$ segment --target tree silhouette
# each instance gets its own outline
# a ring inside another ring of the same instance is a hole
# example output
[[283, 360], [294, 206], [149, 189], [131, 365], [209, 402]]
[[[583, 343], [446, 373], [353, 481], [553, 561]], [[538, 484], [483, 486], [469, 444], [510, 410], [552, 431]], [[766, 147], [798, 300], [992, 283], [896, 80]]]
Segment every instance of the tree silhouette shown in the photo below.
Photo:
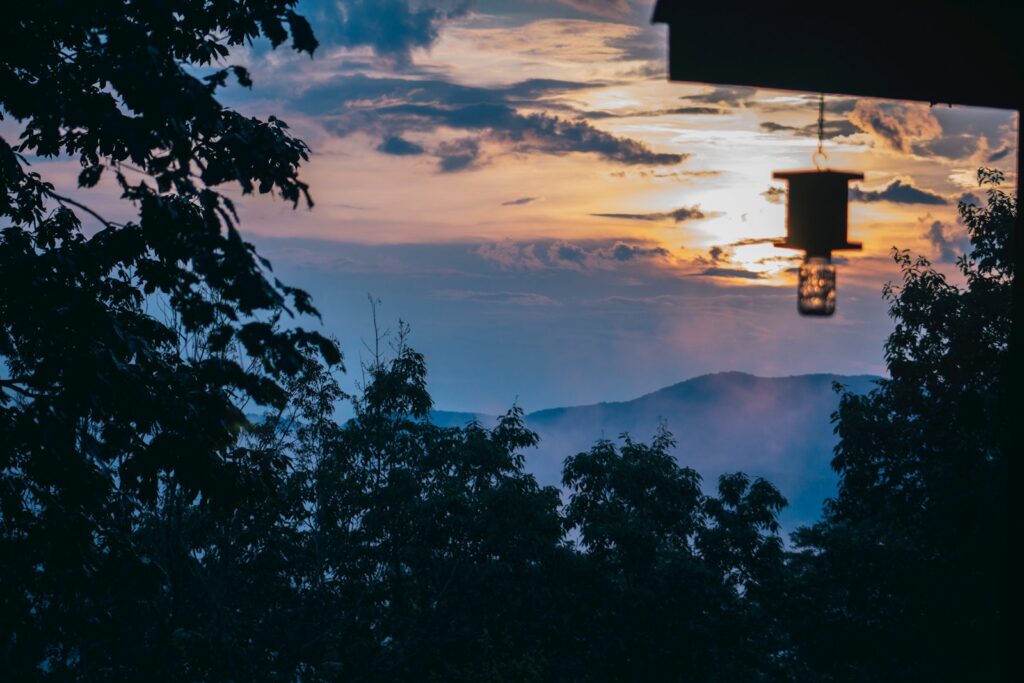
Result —
[[[280, 120], [248, 118], [218, 103], [217, 94], [230, 78], [250, 87], [247, 70], [224, 63], [231, 50], [265, 35], [275, 47], [290, 39], [295, 50], [312, 54], [317, 45], [306, 21], [292, 10], [296, 0], [259, 0], [243, 3], [91, 1], [77, 4], [44, 0], [7, 6], [0, 34], [0, 114], [20, 136], [15, 142], [0, 137], [0, 553], [2, 560], [0, 669], [17, 681], [43, 677], [114, 681], [160, 671], [175, 655], [169, 641], [192, 636], [181, 630], [181, 591], [191, 590], [187, 566], [164, 565], [135, 539], [156, 508], [185, 524], [194, 502], [230, 515], [277, 488], [284, 463], [241, 445], [236, 438], [246, 428], [245, 403], [283, 407], [288, 397], [280, 382], [301, 369], [304, 352], [314, 348], [331, 364], [341, 360], [336, 345], [314, 333], [275, 324], [284, 314], [316, 314], [306, 294], [270, 278], [269, 266], [239, 234], [234, 203], [220, 189], [233, 183], [245, 193], [273, 193], [295, 205], [310, 198], [297, 172], [308, 151]], [[52, 157], [79, 161], [78, 192], [59, 187], [36, 171]], [[116, 219], [89, 207], [83, 191], [104, 183], [124, 201]], [[167, 613], [169, 633], [133, 632], [146, 609]], [[184, 562], [198, 550], [185, 544], [173, 560]]]
[[890, 375], [867, 397], [844, 393], [834, 422], [840, 439], [833, 465], [841, 477], [838, 496], [826, 504], [823, 521], [795, 535], [805, 552], [796, 557], [793, 566], [797, 590], [792, 606], [797, 641], [811, 668], [810, 680], [865, 681], [998, 680], [1005, 619], [1005, 553], [1009, 514], [1003, 481], [1008, 454], [1000, 446], [1000, 397], [1008, 360], [1012, 266], [1010, 242], [1017, 207], [1013, 198], [999, 190], [1002, 174], [982, 169], [977, 180], [989, 188], [986, 208], [962, 202], [958, 209], [971, 237], [972, 251], [957, 261], [963, 284], [949, 281], [923, 258], [894, 250], [903, 281], [885, 289], [896, 325], [884, 348]]
[[783, 571], [783, 557], [776, 515], [786, 502], [771, 484], [738, 474], [720, 477], [717, 497], [703, 494], [697, 472], [679, 466], [671, 451], [675, 444], [671, 435], [662, 428], [649, 445], [625, 437], [621, 448], [608, 441], [599, 441], [592, 450], [566, 459], [563, 483], [571, 493], [565, 513], [566, 526], [577, 531], [583, 548], [581, 576], [572, 592], [576, 600], [573, 623], [583, 636], [579, 680], [749, 680], [770, 680], [779, 673], [775, 655], [780, 646], [781, 632], [775, 624], [770, 596]]
[[328, 533], [325, 574], [335, 578], [336, 599], [345, 606], [334, 629], [337, 645], [347, 650], [339, 656], [346, 680], [434, 680], [441, 681], [530, 680], [549, 650], [544, 641], [547, 610], [545, 568], [560, 551], [561, 526], [556, 489], [539, 487], [532, 475], [524, 474], [522, 449], [534, 445], [537, 437], [523, 426], [521, 410], [513, 409], [490, 430], [472, 422], [464, 428], [442, 429], [426, 420], [432, 401], [426, 390], [426, 367], [422, 356], [407, 345], [403, 327], [389, 361], [378, 355], [366, 368], [367, 384], [355, 401], [355, 417], [342, 428], [335, 453], [316, 468], [316, 488], [325, 492], [320, 505], [323, 529]]

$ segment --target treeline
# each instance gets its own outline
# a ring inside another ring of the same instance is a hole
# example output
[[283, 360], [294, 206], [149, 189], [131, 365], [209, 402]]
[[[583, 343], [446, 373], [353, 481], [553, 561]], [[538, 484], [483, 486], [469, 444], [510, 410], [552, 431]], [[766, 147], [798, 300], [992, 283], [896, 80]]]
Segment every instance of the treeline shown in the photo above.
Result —
[[[565, 462], [566, 503], [523, 471], [523, 451], [537, 442], [514, 408], [493, 427], [440, 428], [430, 423], [424, 359], [401, 338], [391, 356], [365, 367], [366, 387], [352, 400], [356, 417], [339, 425], [332, 415], [342, 393], [331, 367], [310, 358], [287, 386], [288, 404], [242, 430], [238, 443], [247, 460], [265, 463], [245, 497], [227, 505], [199, 500], [178, 485], [175, 471], [162, 474], [152, 499], [124, 495], [113, 472], [107, 481], [103, 511], [88, 521], [95, 536], [88, 539], [54, 535], [44, 519], [16, 526], [5, 514], [3, 600], [9, 619], [4, 670], [16, 680], [274, 680], [475, 681], [688, 679], [757, 680], [779, 670], [782, 644], [776, 622], [784, 564], [775, 515], [785, 502], [771, 485], [739, 475], [722, 478], [717, 496], [702, 495], [699, 474], [676, 464], [670, 435], [662, 433], [651, 444], [601, 442]], [[58, 513], [37, 504], [24, 507], [23, 515]]]
[[[5, 452], [3, 514], [0, 520], [2, 667], [5, 680], [342, 681], [913, 681], [998, 679], [1003, 611], [1002, 541], [1004, 510], [998, 401], [1008, 330], [1009, 263], [1006, 245], [1016, 206], [997, 186], [999, 174], [983, 171], [980, 179], [991, 184], [988, 207], [960, 206], [974, 249], [960, 263], [965, 285], [951, 284], [925, 261], [897, 252], [904, 280], [888, 289], [896, 327], [886, 347], [891, 377], [868, 397], [844, 394], [835, 421], [840, 440], [833, 463], [841, 477], [838, 496], [826, 502], [822, 522], [794, 534], [795, 547], [785, 550], [776, 518], [785, 501], [770, 483], [737, 474], [722, 477], [707, 495], [697, 472], [676, 463], [671, 435], [663, 431], [649, 443], [601, 441], [564, 461], [564, 497], [523, 470], [523, 453], [537, 442], [515, 407], [492, 427], [440, 428], [430, 422], [425, 360], [408, 343], [406, 328], [363, 369], [363, 389], [349, 398], [339, 386], [340, 367], [309, 353], [283, 387], [286, 400], [256, 420], [239, 422], [230, 461], [240, 495], [207, 498], [180, 483], [191, 474], [166, 467], [149, 488], [128, 488], [118, 469], [93, 458], [89, 479], [55, 483], [38, 453]], [[340, 401], [350, 400], [355, 416], [340, 424], [334, 410]], [[5, 415], [33, 401], [9, 400]]]

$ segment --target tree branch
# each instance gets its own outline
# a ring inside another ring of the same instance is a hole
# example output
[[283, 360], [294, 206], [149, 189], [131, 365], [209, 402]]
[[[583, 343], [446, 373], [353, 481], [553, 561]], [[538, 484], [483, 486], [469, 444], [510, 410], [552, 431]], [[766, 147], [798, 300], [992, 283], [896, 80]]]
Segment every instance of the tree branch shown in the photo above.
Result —
[[70, 198], [56, 193], [52, 191], [48, 191], [45, 193], [62, 205], [71, 205], [84, 211], [89, 214], [101, 223], [107, 227], [121, 227], [121, 224], [115, 223], [106, 219], [88, 206]]
[[37, 399], [45, 398], [47, 395], [34, 392], [27, 389], [20, 385], [25, 384], [24, 380], [12, 379], [0, 379], [0, 387], [10, 390], [14, 392], [30, 398]]

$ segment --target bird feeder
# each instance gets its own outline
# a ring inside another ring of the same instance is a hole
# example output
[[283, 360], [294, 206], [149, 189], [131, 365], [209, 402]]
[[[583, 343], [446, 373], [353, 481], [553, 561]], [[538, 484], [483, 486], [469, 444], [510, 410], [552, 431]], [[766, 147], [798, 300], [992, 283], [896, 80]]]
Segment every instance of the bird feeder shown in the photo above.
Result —
[[834, 313], [836, 304], [836, 271], [832, 261], [832, 252], [839, 250], [860, 250], [861, 244], [848, 242], [848, 183], [852, 180], [863, 180], [863, 174], [824, 169], [775, 172], [773, 178], [787, 181], [789, 186], [786, 219], [787, 235], [784, 241], [775, 243], [776, 247], [805, 251], [805, 259], [799, 270], [798, 309], [802, 315], [829, 316]]

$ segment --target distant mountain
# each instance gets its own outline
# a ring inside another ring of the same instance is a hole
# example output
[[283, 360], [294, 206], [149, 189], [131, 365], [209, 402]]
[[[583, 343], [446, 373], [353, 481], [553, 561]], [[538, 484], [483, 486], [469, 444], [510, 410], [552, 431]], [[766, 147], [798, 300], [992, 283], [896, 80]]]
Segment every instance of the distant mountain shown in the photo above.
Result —
[[[856, 393], [868, 393], [879, 377], [820, 374], [765, 379], [736, 371], [696, 377], [629, 401], [543, 410], [527, 414], [525, 423], [541, 437], [538, 449], [527, 453], [527, 468], [544, 484], [559, 485], [563, 458], [590, 448], [598, 438], [616, 439], [626, 431], [635, 439], [649, 439], [663, 421], [679, 442], [675, 452], [681, 464], [695, 468], [704, 478], [706, 488], [712, 488], [722, 473], [740, 471], [770, 480], [791, 502], [781, 519], [788, 532], [819, 517], [822, 501], [835, 493], [836, 477], [830, 466], [835, 438], [830, 418], [839, 401], [832, 384], [837, 381]], [[495, 416], [438, 411], [431, 416], [439, 425], [460, 426], [474, 418], [486, 425], [494, 424]]]

